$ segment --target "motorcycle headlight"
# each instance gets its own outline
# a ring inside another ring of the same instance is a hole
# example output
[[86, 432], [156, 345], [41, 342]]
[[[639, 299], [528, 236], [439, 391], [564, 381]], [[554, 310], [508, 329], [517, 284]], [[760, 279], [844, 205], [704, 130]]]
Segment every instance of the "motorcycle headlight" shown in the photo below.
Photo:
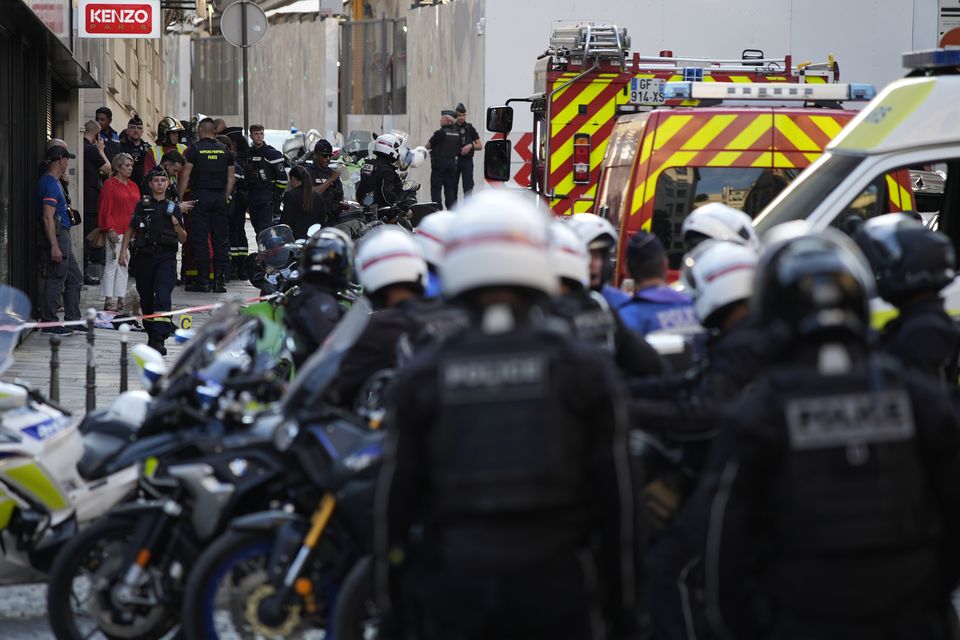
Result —
[[292, 420], [283, 420], [277, 427], [273, 435], [273, 441], [275, 448], [279, 451], [284, 452], [289, 450], [293, 444], [299, 432], [299, 427], [298, 423]]

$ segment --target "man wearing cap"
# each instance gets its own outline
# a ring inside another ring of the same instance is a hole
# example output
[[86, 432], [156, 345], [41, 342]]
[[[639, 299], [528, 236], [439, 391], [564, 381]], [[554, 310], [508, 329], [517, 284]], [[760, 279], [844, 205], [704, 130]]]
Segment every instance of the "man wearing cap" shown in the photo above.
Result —
[[[57, 312], [61, 295], [64, 299], [65, 321], [80, 320], [79, 298], [82, 276], [78, 263], [72, 252], [69, 230], [72, 224], [65, 194], [60, 182], [68, 167], [69, 160], [77, 157], [64, 146], [56, 145], [48, 148], [46, 155], [47, 169], [38, 182], [37, 190], [42, 226], [42, 236], [48, 244], [45, 273], [46, 277], [40, 305], [41, 320], [47, 322], [58, 322]], [[45, 334], [68, 335], [75, 333], [72, 329], [64, 327], [53, 327], [42, 330]]]
[[313, 164], [305, 166], [314, 180], [313, 190], [321, 195], [324, 206], [323, 215], [327, 221], [324, 226], [336, 224], [340, 213], [340, 205], [344, 197], [343, 187], [339, 170], [330, 169], [329, 163], [332, 157], [333, 149], [331, 143], [324, 139], [320, 139], [315, 145], [313, 151]]
[[458, 166], [459, 180], [462, 180], [463, 194], [465, 198], [474, 188], [474, 165], [473, 158], [476, 151], [482, 150], [479, 134], [472, 124], [466, 121], [467, 112], [463, 103], [459, 103], [455, 109], [456, 119], [455, 125], [460, 135], [461, 148]]
[[628, 271], [636, 283], [636, 290], [633, 296], [618, 309], [622, 321], [629, 328], [643, 335], [660, 330], [691, 330], [699, 326], [694, 311], [692, 299], [686, 294], [675, 290], [666, 283], [667, 259], [663, 245], [655, 234], [642, 231], [635, 234], [630, 240], [626, 251]]
[[431, 174], [431, 197], [434, 202], [451, 210], [456, 203], [458, 187], [458, 159], [461, 155], [462, 149], [459, 130], [455, 126], [456, 112], [449, 110], [443, 110], [441, 117], [441, 126], [432, 136], [426, 146], [431, 152], [432, 169]]
[[278, 205], [287, 184], [287, 177], [284, 167], [284, 159], [282, 153], [265, 142], [265, 127], [261, 124], [250, 125], [251, 146], [248, 154], [244, 172], [248, 193], [248, 207], [250, 218], [256, 234], [276, 223], [274, 219], [278, 213]]
[[143, 183], [146, 159], [151, 150], [151, 146], [142, 139], [143, 131], [143, 122], [137, 114], [128, 120], [125, 140], [120, 143], [119, 150], [130, 155], [134, 163], [133, 171], [130, 178], [145, 196], [149, 191], [149, 186]]
[[119, 151], [119, 145], [120, 141], [118, 132], [111, 127], [112, 119], [112, 113], [111, 109], [105, 106], [101, 106], [95, 112], [95, 119], [100, 127], [99, 137], [104, 141], [107, 158], [112, 161], [112, 157]]

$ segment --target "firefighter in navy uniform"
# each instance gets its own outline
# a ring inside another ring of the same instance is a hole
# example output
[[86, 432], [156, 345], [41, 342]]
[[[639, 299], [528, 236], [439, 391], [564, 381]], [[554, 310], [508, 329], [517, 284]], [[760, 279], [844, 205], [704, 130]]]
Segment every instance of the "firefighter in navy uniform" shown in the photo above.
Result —
[[295, 364], [299, 367], [322, 343], [340, 320], [343, 310], [338, 301], [337, 293], [348, 286], [354, 277], [353, 244], [349, 237], [338, 229], [323, 229], [308, 240], [304, 246], [300, 261], [300, 277], [299, 292], [288, 300], [285, 322], [294, 328], [297, 341], [295, 353]]
[[456, 112], [444, 110], [441, 117], [441, 127], [434, 132], [426, 146], [431, 152], [431, 198], [436, 204], [449, 210], [453, 208], [457, 200], [459, 175], [458, 171], [459, 161], [463, 146], [461, 142], [460, 131], [455, 125]]
[[920, 377], [905, 375], [898, 362], [868, 348], [869, 312], [873, 275], [856, 246], [839, 231], [828, 229], [819, 233], [773, 241], [760, 260], [753, 311], [760, 324], [789, 337], [788, 347], [748, 392], [726, 412], [706, 477], [691, 502], [702, 507], [689, 522], [704, 546], [706, 616], [719, 637], [748, 639], [889, 640], [957, 638], [957, 620], [949, 599], [960, 575], [960, 554], [956, 552], [960, 525], [960, 427], [945, 392]]
[[325, 219], [324, 226], [335, 225], [339, 216], [342, 202], [344, 198], [343, 186], [339, 172], [329, 166], [333, 152], [333, 147], [329, 141], [322, 139], [317, 141], [312, 152], [313, 158], [313, 164], [306, 167], [314, 181], [313, 190], [322, 195], [322, 200], [324, 204], [323, 218]]
[[250, 133], [253, 143], [249, 150], [244, 171], [248, 195], [248, 208], [252, 225], [256, 234], [275, 224], [279, 214], [279, 203], [287, 183], [287, 177], [284, 167], [284, 159], [282, 153], [264, 141], [264, 125], [255, 124], [250, 126]]
[[372, 198], [373, 203], [380, 207], [391, 206], [401, 201], [405, 196], [403, 189], [403, 184], [397, 172], [396, 166], [402, 141], [394, 134], [383, 134], [376, 139], [374, 146], [374, 162], [365, 162], [361, 170], [361, 177], [356, 189], [356, 196], [361, 205], [367, 206], [365, 200], [369, 194]]
[[957, 358], [960, 335], [954, 322], [945, 310], [939, 292], [954, 280], [956, 267], [955, 252], [950, 240], [942, 234], [927, 229], [919, 222], [897, 212], [868, 220], [855, 238], [876, 272], [878, 294], [899, 310], [899, 315], [885, 325], [880, 336], [880, 348], [902, 361], [907, 367], [953, 386], [957, 384]]
[[442, 282], [445, 296], [462, 301], [475, 319], [473, 326], [446, 339], [438, 348], [424, 352], [407, 367], [393, 387], [386, 420], [390, 437], [376, 501], [375, 560], [378, 595], [386, 612], [386, 637], [403, 637], [401, 628], [416, 626], [420, 640], [450, 639], [557, 640], [603, 637], [601, 611], [617, 637], [632, 625], [633, 566], [622, 403], [615, 371], [605, 356], [538, 325], [544, 303], [558, 289], [548, 253], [548, 217], [514, 194], [485, 191], [464, 204], [447, 246]]
[[574, 335], [580, 339], [612, 354], [617, 365], [625, 375], [634, 377], [658, 375], [664, 371], [664, 365], [658, 353], [641, 337], [626, 329], [616, 312], [611, 309], [605, 298], [589, 289], [589, 269], [590, 257], [586, 244], [567, 223], [557, 220], [551, 224], [551, 258], [559, 281], [560, 293], [553, 301], [552, 312], [569, 323]]
[[[162, 168], [156, 167], [145, 177], [151, 193], [137, 204], [129, 226], [123, 236], [120, 257], [121, 264], [126, 262], [131, 241], [137, 252], [134, 274], [142, 312], [146, 315], [172, 310], [172, 293], [176, 279], [176, 258], [179, 245], [185, 242], [187, 237], [180, 209], [176, 202], [167, 198], [168, 177]], [[166, 356], [164, 341], [175, 328], [169, 317], [145, 320], [144, 325], [148, 334], [148, 345]]]
[[190, 237], [198, 272], [195, 290], [201, 292], [209, 291], [207, 284], [210, 272], [209, 238], [213, 248], [213, 293], [226, 293], [225, 275], [229, 265], [229, 205], [235, 181], [234, 156], [225, 146], [214, 139], [215, 124], [211, 118], [205, 118], [199, 122], [199, 140], [186, 151], [185, 158], [187, 163], [179, 186], [181, 199], [189, 186], [196, 199], [196, 204], [191, 213]]

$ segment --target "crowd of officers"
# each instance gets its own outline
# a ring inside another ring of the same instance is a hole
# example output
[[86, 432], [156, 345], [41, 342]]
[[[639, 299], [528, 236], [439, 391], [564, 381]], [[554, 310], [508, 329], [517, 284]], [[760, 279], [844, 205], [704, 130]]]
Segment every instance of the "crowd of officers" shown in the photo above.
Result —
[[[387, 396], [387, 455], [378, 486], [375, 511], [375, 577], [385, 637], [434, 639], [735, 638], [832, 639], [959, 638], [950, 598], [960, 573], [960, 433], [954, 396], [959, 335], [938, 294], [955, 276], [952, 243], [904, 213], [868, 220], [853, 238], [833, 229], [810, 233], [802, 223], [777, 228], [761, 243], [736, 217], [695, 210], [684, 237], [688, 250], [680, 277], [702, 329], [694, 367], [671, 369], [643, 337], [622, 323], [608, 282], [617, 239], [607, 221], [588, 213], [556, 221], [514, 193], [489, 190], [468, 199], [456, 211], [428, 214], [413, 234], [388, 224], [362, 238], [355, 254], [357, 272], [376, 312], [344, 362], [335, 393], [349, 406], [374, 371], [398, 370]], [[309, 239], [302, 258], [304, 300], [312, 295], [319, 344], [340, 318], [335, 292], [352, 278], [354, 251], [349, 236], [331, 227]], [[870, 300], [878, 294], [900, 312], [878, 335], [871, 330]], [[643, 232], [626, 250], [633, 267], [650, 261]]]

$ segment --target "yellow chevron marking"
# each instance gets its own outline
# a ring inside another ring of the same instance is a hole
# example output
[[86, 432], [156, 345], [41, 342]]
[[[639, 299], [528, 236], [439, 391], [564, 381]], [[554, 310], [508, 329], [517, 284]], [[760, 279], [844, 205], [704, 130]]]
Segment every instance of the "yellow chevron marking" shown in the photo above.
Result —
[[811, 121], [827, 135], [832, 139], [841, 131], [842, 127], [833, 117], [827, 116], [810, 116]]
[[753, 80], [748, 76], [742, 76], [736, 75], [738, 76], [730, 76], [730, 80], [735, 83], [749, 83]]
[[555, 122], [565, 123], [568, 122], [578, 115], [579, 105], [584, 104], [590, 105], [602, 91], [606, 89], [610, 83], [597, 81], [591, 83], [585, 88], [558, 114], [553, 116]]
[[766, 80], [771, 81], [786, 81], [786, 77], [784, 76], [766, 76]]
[[659, 150], [694, 117], [691, 115], [672, 115], [667, 117], [657, 128], [654, 134], [655, 138], [654, 150]]
[[[551, 90], [557, 87], [562, 85], [568, 81], [576, 77], [577, 73], [566, 73], [561, 75], [559, 79], [555, 81]], [[553, 96], [555, 101], [574, 86], [572, 85], [566, 87]]]
[[793, 119], [785, 115], [774, 115], [774, 126], [800, 151], [810, 151], [819, 150], [819, 146], [799, 127]]
[[[696, 156], [699, 153], [695, 151], [678, 151], [673, 154], [653, 172], [649, 176], [644, 185], [644, 194], [642, 204], [646, 204], [655, 196], [657, 180], [662, 172], [667, 168], [679, 166], [687, 166]], [[636, 199], [636, 193], [634, 199]]]
[[795, 164], [788, 159], [783, 153], [778, 152], [774, 152], [773, 157], [773, 166], [779, 168], [794, 168]]
[[900, 193], [901, 208], [904, 210], [913, 210], [914, 208], [912, 196], [911, 192], [903, 186], [898, 184]]
[[773, 156], [772, 152], [766, 151], [768, 152], [761, 153], [759, 157], [750, 165], [756, 167], [773, 167]]
[[680, 147], [684, 150], [702, 150], [708, 147], [709, 143], [735, 121], [738, 116], [731, 114], [726, 114], [722, 115], [715, 115]]
[[822, 154], [820, 153], [803, 153], [804, 157], [811, 163], [819, 159]]
[[[615, 117], [616, 107], [617, 102], [616, 97], [610, 99], [607, 103], [596, 112], [593, 121], [601, 124], [595, 124], [589, 123], [580, 128], [577, 132], [587, 133], [593, 136], [603, 123], [606, 123]], [[554, 167], [560, 166], [572, 156], [573, 148], [573, 135], [558, 148], [551, 150], [551, 160], [550, 165], [552, 173]], [[553, 135], [557, 135], [562, 130], [563, 126], [560, 126]], [[607, 141], [603, 141], [603, 150]], [[596, 141], [592, 141], [596, 146]]]
[[828, 80], [824, 77], [820, 76], [809, 76], [805, 78], [806, 83], [811, 84], [826, 84]]
[[732, 166], [735, 161], [743, 154], [739, 151], [723, 151], [718, 153], [707, 162], [707, 166], [717, 166], [721, 167], [728, 166]]
[[899, 185], [893, 177], [889, 174], [885, 175], [888, 191], [888, 196], [891, 202], [897, 207], [902, 209], [901, 204]]
[[653, 147], [654, 135], [654, 131], [645, 133], [639, 160], [640, 166], [644, 165], [650, 156]]
[[652, 216], [642, 223], [642, 230], [648, 233], [652, 232], [651, 231], [652, 225]]
[[[608, 141], [607, 139], [598, 144], [591, 150], [590, 163], [591, 171], [594, 171], [602, 162]], [[554, 192], [564, 194], [569, 193], [574, 187], [572, 167], [569, 167], [569, 171], [564, 176], [554, 187]], [[594, 197], [590, 192], [595, 194], [596, 186], [595, 184], [583, 197]], [[551, 172], [563, 165], [558, 161], [551, 164]], [[572, 140], [569, 145], [572, 151]], [[554, 155], [555, 161], [558, 155]]]
[[753, 122], [749, 125], [727, 145], [727, 149], [750, 149], [758, 139], [772, 127], [773, 121], [772, 115], [765, 114], [756, 116]]

